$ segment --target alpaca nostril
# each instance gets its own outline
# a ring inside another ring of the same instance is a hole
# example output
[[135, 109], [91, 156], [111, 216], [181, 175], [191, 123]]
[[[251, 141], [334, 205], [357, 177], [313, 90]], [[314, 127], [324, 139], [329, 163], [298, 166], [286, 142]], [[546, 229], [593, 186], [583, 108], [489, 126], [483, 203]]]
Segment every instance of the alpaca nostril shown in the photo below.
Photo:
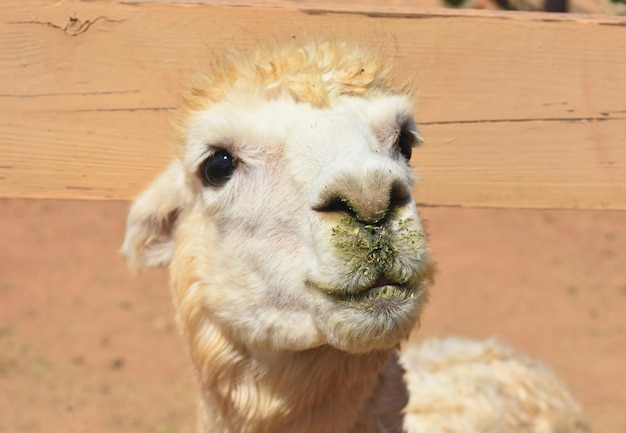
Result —
[[390, 208], [400, 207], [408, 203], [411, 199], [411, 190], [408, 184], [398, 181], [394, 181], [391, 186], [390, 197]]
[[338, 196], [332, 196], [316, 204], [312, 207], [314, 211], [332, 213], [336, 212], [341, 213], [341, 212], [351, 214], [355, 213], [349, 204], [348, 200]]
[[411, 192], [409, 179], [405, 178], [400, 171], [386, 160], [381, 158], [361, 164], [351, 162], [346, 169], [345, 164], [335, 171], [331, 169], [323, 173], [313, 186], [311, 207], [314, 211], [347, 215], [363, 224], [376, 225], [382, 223], [399, 208], [411, 202]]
[[365, 224], [376, 224], [386, 217], [389, 205], [387, 200], [384, 204], [376, 203], [376, 199], [368, 199], [346, 198], [343, 196], [335, 195], [313, 206], [313, 210], [325, 213], [336, 213], [348, 215]]
[[346, 193], [329, 193], [321, 197], [321, 200], [312, 207], [314, 211], [329, 213], [342, 213], [352, 216], [359, 221], [365, 224], [378, 224], [386, 219], [391, 211], [408, 203], [411, 198], [411, 192], [409, 187], [403, 183], [398, 181], [394, 181], [389, 188], [379, 188], [358, 194], [353, 190]]

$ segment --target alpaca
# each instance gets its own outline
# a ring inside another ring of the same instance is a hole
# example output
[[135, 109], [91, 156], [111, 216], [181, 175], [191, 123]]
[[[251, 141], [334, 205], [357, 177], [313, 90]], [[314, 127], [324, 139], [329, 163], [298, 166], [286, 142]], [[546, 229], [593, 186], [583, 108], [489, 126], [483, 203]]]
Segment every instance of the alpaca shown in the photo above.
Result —
[[178, 327], [188, 345], [199, 388], [199, 432], [259, 433], [526, 432], [588, 432], [582, 413], [565, 388], [543, 367], [498, 343], [452, 339], [428, 341], [418, 348], [409, 347], [399, 361], [400, 345], [418, 323], [434, 270], [411, 188], [416, 178], [409, 165], [412, 149], [421, 142], [413, 117], [413, 99], [406, 87], [393, 87], [387, 61], [380, 55], [343, 41], [290, 42], [284, 45], [261, 48], [251, 54], [225, 53], [215, 57], [185, 95], [174, 124], [175, 160], [131, 206], [122, 251], [131, 266], [168, 266]]

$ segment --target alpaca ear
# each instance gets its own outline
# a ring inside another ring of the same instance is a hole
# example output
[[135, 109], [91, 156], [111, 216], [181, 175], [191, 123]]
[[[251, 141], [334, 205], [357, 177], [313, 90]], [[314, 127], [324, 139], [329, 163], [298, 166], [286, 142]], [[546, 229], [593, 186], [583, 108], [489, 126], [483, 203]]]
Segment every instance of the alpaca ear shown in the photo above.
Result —
[[192, 200], [192, 193], [185, 181], [184, 169], [177, 159], [134, 201], [129, 212], [124, 242], [120, 250], [131, 267], [165, 267], [170, 263], [174, 250], [174, 234], [179, 216], [182, 211]]

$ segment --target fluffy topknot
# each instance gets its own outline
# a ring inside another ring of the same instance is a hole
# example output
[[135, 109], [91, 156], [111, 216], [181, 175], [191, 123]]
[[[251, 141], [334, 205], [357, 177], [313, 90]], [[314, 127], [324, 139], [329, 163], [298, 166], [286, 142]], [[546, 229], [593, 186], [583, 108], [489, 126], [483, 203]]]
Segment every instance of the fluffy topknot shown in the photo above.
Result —
[[378, 53], [359, 47], [352, 43], [340, 41], [311, 42], [303, 45], [292, 39], [290, 42], [279, 46], [264, 46], [251, 53], [227, 52], [213, 59], [208, 66], [198, 77], [184, 97], [184, 109], [193, 110], [204, 109], [221, 100], [232, 92], [248, 94], [252, 92], [270, 99], [289, 94], [295, 101], [305, 102], [317, 107], [326, 107], [335, 96], [342, 95], [361, 95], [385, 93], [394, 93], [389, 82], [389, 66]]
[[258, 97], [269, 100], [288, 96], [297, 102], [307, 103], [320, 108], [329, 107], [333, 99], [341, 95], [368, 96], [404, 93], [402, 89], [392, 87], [390, 76], [390, 64], [378, 51], [364, 48], [346, 41], [316, 41], [303, 43], [293, 39], [284, 44], [264, 45], [251, 52], [227, 51], [215, 55], [195, 78], [190, 86], [183, 95], [182, 103], [174, 122], [174, 141], [180, 146], [189, 120], [194, 114], [230, 97]]

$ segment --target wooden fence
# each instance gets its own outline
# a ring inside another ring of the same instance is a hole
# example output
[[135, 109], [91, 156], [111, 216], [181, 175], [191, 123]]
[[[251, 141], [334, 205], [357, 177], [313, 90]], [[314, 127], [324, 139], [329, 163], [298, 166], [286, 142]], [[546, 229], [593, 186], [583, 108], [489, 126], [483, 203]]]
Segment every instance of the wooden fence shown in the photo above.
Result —
[[423, 180], [417, 188], [417, 202], [426, 205], [552, 208], [626, 209], [626, 18], [526, 13], [460, 11], [321, 4], [283, 0], [272, 2], [231, 2], [182, 0], [156, 1], [3, 0], [0, 10], [0, 197], [83, 199], [131, 199], [171, 158], [164, 132], [183, 83], [214, 47], [246, 47], [269, 38], [336, 36], [377, 44], [382, 40], [394, 59], [398, 81], [410, 80], [417, 91], [417, 119], [427, 142], [412, 158]]

